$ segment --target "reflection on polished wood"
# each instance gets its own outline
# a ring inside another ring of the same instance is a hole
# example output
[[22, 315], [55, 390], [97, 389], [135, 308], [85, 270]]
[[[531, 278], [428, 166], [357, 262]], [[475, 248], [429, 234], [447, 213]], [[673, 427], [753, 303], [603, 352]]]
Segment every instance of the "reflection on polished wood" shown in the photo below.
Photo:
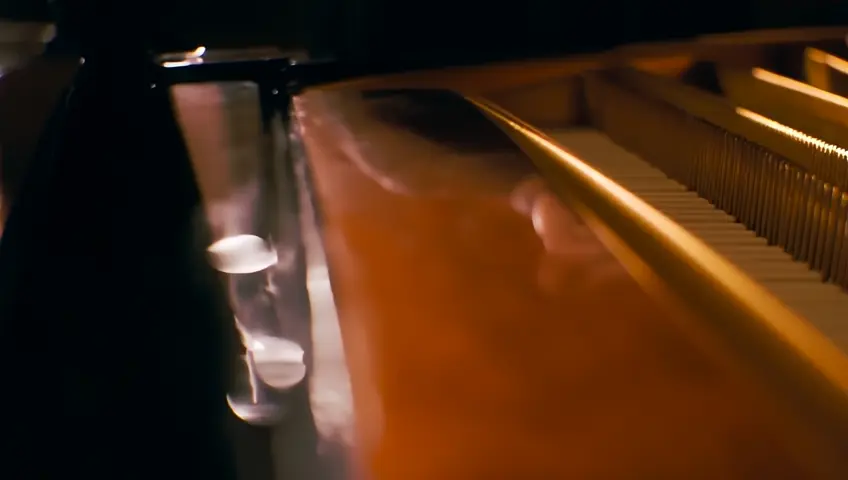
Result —
[[175, 114], [180, 123], [201, 192], [207, 217], [216, 239], [239, 234], [256, 234], [252, 230], [253, 217], [249, 207], [257, 196], [259, 187], [256, 183], [261, 156], [260, 147], [262, 127], [259, 112], [259, 95], [255, 85], [247, 82], [227, 82], [177, 85], [171, 88]]
[[[224, 95], [220, 84], [209, 83], [196, 85], [179, 85], [172, 88], [171, 93], [175, 115], [179, 122], [193, 165], [198, 184], [208, 213], [216, 203], [224, 201], [230, 196], [230, 135], [224, 112]], [[214, 217], [210, 220], [216, 232], [214, 236], [219, 238], [222, 226], [216, 225]]]
[[839, 478], [846, 467], [845, 450], [826, 442], [749, 373], [725, 344], [699, 328], [699, 316], [682, 308], [659, 287], [637, 283], [570, 210], [554, 197], [533, 171], [528, 160], [472, 108], [451, 94], [409, 93], [365, 98], [357, 92], [310, 92], [296, 99], [296, 112], [322, 210], [325, 246], [352, 378], [361, 448], [376, 479], [588, 478]]

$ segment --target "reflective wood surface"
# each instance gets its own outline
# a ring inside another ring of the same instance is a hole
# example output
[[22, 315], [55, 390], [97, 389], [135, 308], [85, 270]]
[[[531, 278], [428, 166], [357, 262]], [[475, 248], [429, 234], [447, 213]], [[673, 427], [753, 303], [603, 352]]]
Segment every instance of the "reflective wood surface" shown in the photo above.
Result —
[[[203, 211], [216, 239], [235, 235], [250, 234], [261, 236], [271, 244], [279, 257], [277, 263], [263, 273], [242, 275], [224, 275], [229, 286], [229, 302], [244, 331], [253, 334], [281, 338], [294, 342], [304, 349], [309, 368], [309, 379], [283, 393], [273, 391], [266, 385], [258, 390], [264, 405], [282, 406], [284, 416], [279, 424], [263, 430], [241, 423], [233, 430], [242, 477], [246, 480], [275, 478], [291, 480], [326, 480], [348, 478], [346, 442], [337, 435], [336, 411], [324, 414], [323, 404], [337, 405], [338, 378], [332, 374], [326, 389], [326, 351], [337, 356], [342, 367], [344, 362], [337, 333], [327, 333], [317, 320], [310, 321], [310, 308], [317, 313], [314, 298], [307, 298], [307, 257], [304, 253], [291, 173], [282, 164], [268, 165], [284, 157], [285, 136], [280, 129], [265, 130], [261, 119], [258, 87], [249, 81], [176, 85], [171, 90], [174, 110], [180, 124], [203, 200]], [[270, 383], [276, 381], [266, 373], [284, 374], [287, 369], [274, 366], [271, 348], [260, 354], [254, 351], [258, 378]], [[346, 428], [350, 414], [340, 416]]]
[[353, 386], [360, 449], [372, 475], [380, 479], [563, 478], [840, 478], [847, 470], [844, 445], [820, 437], [741, 364], [726, 344], [699, 327], [699, 316], [668, 296], [657, 282], [636, 282], [651, 276], [646, 266], [622, 265], [568, 207], [551, 194], [521, 153], [459, 97], [437, 92], [378, 94], [311, 92], [296, 99], [296, 113], [323, 215], [324, 240]]

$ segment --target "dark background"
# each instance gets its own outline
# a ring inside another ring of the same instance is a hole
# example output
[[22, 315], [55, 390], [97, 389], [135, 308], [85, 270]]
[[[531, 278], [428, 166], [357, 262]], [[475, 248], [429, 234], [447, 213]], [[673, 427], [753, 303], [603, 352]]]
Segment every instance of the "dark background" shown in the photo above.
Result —
[[[105, 7], [102, 12], [120, 12], [124, 24], [134, 11], [154, 18], [158, 49], [164, 50], [200, 44], [212, 46], [276, 45], [286, 48], [306, 48], [316, 56], [336, 56], [360, 63], [398, 62], [444, 64], [599, 50], [622, 43], [687, 37], [695, 34], [761, 28], [848, 23], [848, 2], [841, 0], [715, 0], [708, 2], [648, 0], [626, 2], [619, 0], [520, 0], [513, 2], [498, 0], [432, 0], [424, 2], [378, 0], [173, 0], [155, 0], [144, 2], [103, 2], [119, 4], [121, 8]], [[42, 20], [49, 17], [46, 0], [0, 0], [0, 17]], [[99, 0], [68, 0], [68, 4], [95, 3]], [[105, 22], [110, 13], [100, 13], [99, 17]]]

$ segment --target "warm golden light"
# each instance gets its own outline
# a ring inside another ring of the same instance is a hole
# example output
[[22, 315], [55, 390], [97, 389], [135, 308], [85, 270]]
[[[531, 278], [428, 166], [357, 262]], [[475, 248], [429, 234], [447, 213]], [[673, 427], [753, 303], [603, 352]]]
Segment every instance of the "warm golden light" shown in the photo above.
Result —
[[837, 155], [844, 159], [848, 160], [848, 150], [829, 143], [782, 124], [749, 110], [737, 106], [736, 113], [757, 123], [806, 144], [812, 145], [823, 151]]
[[[704, 276], [723, 285], [724, 295], [734, 299], [738, 308], [746, 308], [766, 327], [795, 349], [798, 354], [815, 365], [818, 370], [840, 388], [848, 387], [848, 358], [829, 340], [769, 294], [766, 290], [684, 228], [655, 209], [649, 204], [576, 156], [570, 153], [542, 134], [484, 100], [469, 98], [471, 102], [504, 127], [525, 139], [532, 148], [538, 148], [550, 164], [574, 176], [578, 181], [591, 186], [598, 195], [622, 211], [626, 211], [672, 251], [703, 272]], [[736, 109], [739, 114], [755, 120], [769, 120], [745, 109]], [[775, 126], [781, 124], [767, 122], [763, 125]]]
[[794, 80], [765, 70], [760, 68], [753, 68], [751, 73], [757, 79], [771, 84], [813, 97], [844, 108], [848, 108], [848, 99], [844, 97], [822, 90], [799, 81]]
[[808, 48], [806, 51], [806, 55], [813, 61], [824, 64], [844, 74], [848, 74], [848, 61], [836, 56], [814, 48]]

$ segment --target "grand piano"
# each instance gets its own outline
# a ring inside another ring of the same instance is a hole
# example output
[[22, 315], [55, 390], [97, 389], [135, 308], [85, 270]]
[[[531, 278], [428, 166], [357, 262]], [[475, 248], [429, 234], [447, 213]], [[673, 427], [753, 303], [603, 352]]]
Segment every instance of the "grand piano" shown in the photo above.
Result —
[[[848, 473], [848, 29], [843, 4], [727, 2], [693, 6], [529, 3], [504, 7], [458, 2], [401, 12], [398, 5], [338, 1], [268, 6], [263, 20], [215, 34], [217, 9], [186, 3], [143, 12], [145, 21], [161, 20], [168, 30], [122, 25], [131, 15], [100, 4], [24, 8], [10, 1], [0, 33], [0, 92], [0, 318], [4, 380], [2, 478], [53, 478], [390, 479], [550, 479], [727, 478], [843, 479]], [[252, 18], [246, 3], [233, 18]]]

